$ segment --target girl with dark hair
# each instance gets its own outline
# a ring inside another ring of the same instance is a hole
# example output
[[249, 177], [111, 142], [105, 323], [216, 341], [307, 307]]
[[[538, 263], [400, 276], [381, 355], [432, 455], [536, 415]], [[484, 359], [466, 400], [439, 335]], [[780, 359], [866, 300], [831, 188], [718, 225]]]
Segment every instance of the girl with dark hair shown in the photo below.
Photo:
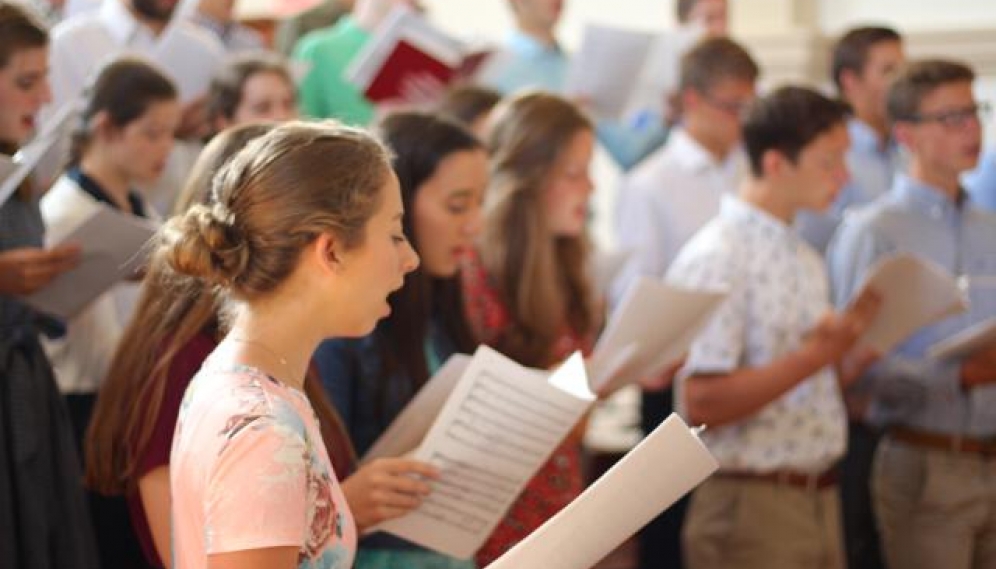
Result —
[[207, 98], [207, 113], [212, 132], [217, 132], [232, 126], [261, 121], [284, 122], [298, 117], [295, 83], [285, 60], [276, 54], [265, 52], [251, 52], [231, 58], [212, 79]]
[[[69, 417], [38, 337], [41, 331], [50, 332], [56, 327], [17, 298], [40, 290], [61, 273], [73, 267], [80, 253], [77, 247], [42, 249], [44, 227], [30, 180], [0, 205], [0, 474], [0, 567], [27, 569], [90, 569], [96, 567], [96, 555], [82, 490]], [[46, 29], [18, 4], [0, 0], [0, 153], [10, 156], [33, 135], [38, 109], [50, 99], [47, 73], [48, 37]]]
[[[141, 217], [150, 216], [145, 202], [133, 188], [139, 183], [155, 181], [163, 171], [173, 143], [173, 133], [181, 116], [175, 86], [153, 66], [138, 59], [119, 59], [103, 68], [88, 92], [79, 127], [73, 135], [70, 166], [42, 199], [41, 209], [50, 238], [57, 240], [102, 205]], [[67, 333], [61, 338], [44, 342], [52, 362], [60, 388], [66, 396], [78, 441], [82, 441], [99, 385], [105, 376], [124, 324], [129, 316], [136, 285], [125, 282], [100, 296], [67, 323]]]
[[[588, 241], [586, 231], [589, 198], [594, 188], [589, 173], [595, 137], [590, 121], [572, 103], [549, 93], [531, 92], [514, 97], [496, 107], [489, 139], [491, 177], [485, 208], [482, 238], [462, 271], [467, 313], [479, 340], [526, 366], [542, 368], [552, 367], [577, 350], [589, 351], [601, 322], [598, 303], [588, 276]], [[583, 429], [581, 425], [560, 445], [527, 486], [478, 553], [477, 562], [483, 568], [546, 521], [582, 491], [580, 444]]]
[[[458, 272], [461, 257], [469, 250], [480, 229], [480, 210], [487, 179], [487, 155], [475, 136], [456, 123], [432, 114], [405, 112], [388, 116], [379, 126], [380, 135], [394, 152], [393, 167], [398, 177], [407, 214], [403, 227], [405, 234], [423, 260], [420, 268], [408, 276], [404, 287], [390, 297], [391, 314], [380, 323], [372, 335], [356, 340], [326, 340], [314, 355], [324, 385], [341, 414], [358, 452], [364, 454], [431, 376], [451, 354], [473, 352], [476, 344], [463, 312]], [[360, 569], [383, 569], [399, 567], [418, 569], [441, 569], [474, 568], [473, 562], [453, 559], [379, 533], [362, 541], [356, 565]], [[399, 478], [394, 505], [380, 513], [376, 522], [399, 516], [420, 503], [420, 494], [400, 485], [405, 470], [414, 467], [408, 459], [385, 459], [395, 463]]]

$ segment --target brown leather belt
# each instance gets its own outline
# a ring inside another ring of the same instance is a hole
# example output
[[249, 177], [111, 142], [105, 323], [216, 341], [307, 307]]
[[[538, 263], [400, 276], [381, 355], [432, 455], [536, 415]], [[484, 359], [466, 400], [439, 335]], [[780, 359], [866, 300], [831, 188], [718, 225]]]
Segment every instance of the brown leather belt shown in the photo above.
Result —
[[927, 432], [905, 427], [895, 427], [889, 430], [889, 438], [917, 447], [936, 450], [944, 450], [954, 452], [980, 455], [986, 458], [996, 457], [996, 436], [985, 438], [961, 436]]
[[716, 473], [716, 477], [740, 480], [754, 481], [787, 486], [809, 490], [821, 490], [836, 486], [839, 481], [839, 470], [834, 467], [820, 473], [807, 473], [790, 470], [780, 470], [763, 473], [744, 471], [721, 470]]

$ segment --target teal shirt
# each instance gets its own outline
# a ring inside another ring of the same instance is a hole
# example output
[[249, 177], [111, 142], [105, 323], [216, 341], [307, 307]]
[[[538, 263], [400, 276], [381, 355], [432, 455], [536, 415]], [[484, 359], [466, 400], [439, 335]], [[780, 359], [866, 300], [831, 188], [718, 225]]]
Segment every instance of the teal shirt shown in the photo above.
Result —
[[370, 33], [359, 27], [351, 16], [344, 16], [336, 25], [309, 33], [300, 40], [294, 50], [292, 59], [309, 67], [307, 74], [299, 86], [299, 103], [302, 114], [313, 119], [335, 118], [353, 126], [366, 126], [374, 119], [374, 107], [358, 88], [345, 79], [345, 71], [359, 51], [364, 47], [371, 37]]

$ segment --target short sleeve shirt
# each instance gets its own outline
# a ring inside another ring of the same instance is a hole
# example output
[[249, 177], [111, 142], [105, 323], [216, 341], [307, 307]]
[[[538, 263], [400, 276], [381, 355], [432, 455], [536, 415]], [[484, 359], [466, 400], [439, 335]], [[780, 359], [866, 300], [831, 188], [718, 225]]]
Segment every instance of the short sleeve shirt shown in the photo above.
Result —
[[[740, 368], [761, 367], [799, 348], [803, 337], [830, 307], [828, 280], [823, 259], [785, 223], [734, 196], [724, 196], [718, 217], [709, 222], [681, 251], [666, 276], [670, 282], [696, 289], [728, 289], [729, 294], [691, 348], [683, 376], [694, 374], [728, 373]], [[703, 439], [724, 469], [765, 472], [784, 468], [816, 473], [830, 467], [842, 454], [845, 446], [846, 418], [836, 376], [829, 366], [812, 375], [749, 418], [705, 432]], [[685, 411], [681, 396], [685, 380], [679, 380], [679, 411]]]
[[206, 568], [207, 555], [273, 547], [297, 547], [299, 569], [344, 569], [352, 566], [356, 545], [356, 528], [322, 441], [318, 421], [305, 395], [257, 370], [241, 366], [227, 369], [209, 360], [187, 388], [179, 414], [170, 460], [174, 560], [178, 569]]

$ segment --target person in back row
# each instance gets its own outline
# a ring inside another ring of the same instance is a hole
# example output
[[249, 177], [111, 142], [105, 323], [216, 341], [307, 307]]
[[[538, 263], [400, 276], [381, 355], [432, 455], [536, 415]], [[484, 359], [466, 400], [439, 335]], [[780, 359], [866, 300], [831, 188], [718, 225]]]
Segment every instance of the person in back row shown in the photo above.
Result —
[[[718, 213], [722, 196], [734, 193], [746, 171], [746, 161], [741, 148], [741, 115], [754, 96], [759, 69], [745, 48], [727, 38], [704, 39], [681, 59], [680, 95], [684, 121], [672, 131], [664, 147], [649, 156], [627, 175], [618, 194], [616, 224], [619, 248], [632, 251], [632, 258], [613, 284], [611, 295], [614, 305], [621, 300], [627, 288], [640, 276], [661, 278], [682, 246], [708, 221]], [[683, 499], [644, 529], [640, 535], [641, 564], [645, 567], [681, 566], [680, 530], [688, 500]], [[668, 416], [673, 406], [672, 389], [642, 394], [642, 427], [648, 434]]]

